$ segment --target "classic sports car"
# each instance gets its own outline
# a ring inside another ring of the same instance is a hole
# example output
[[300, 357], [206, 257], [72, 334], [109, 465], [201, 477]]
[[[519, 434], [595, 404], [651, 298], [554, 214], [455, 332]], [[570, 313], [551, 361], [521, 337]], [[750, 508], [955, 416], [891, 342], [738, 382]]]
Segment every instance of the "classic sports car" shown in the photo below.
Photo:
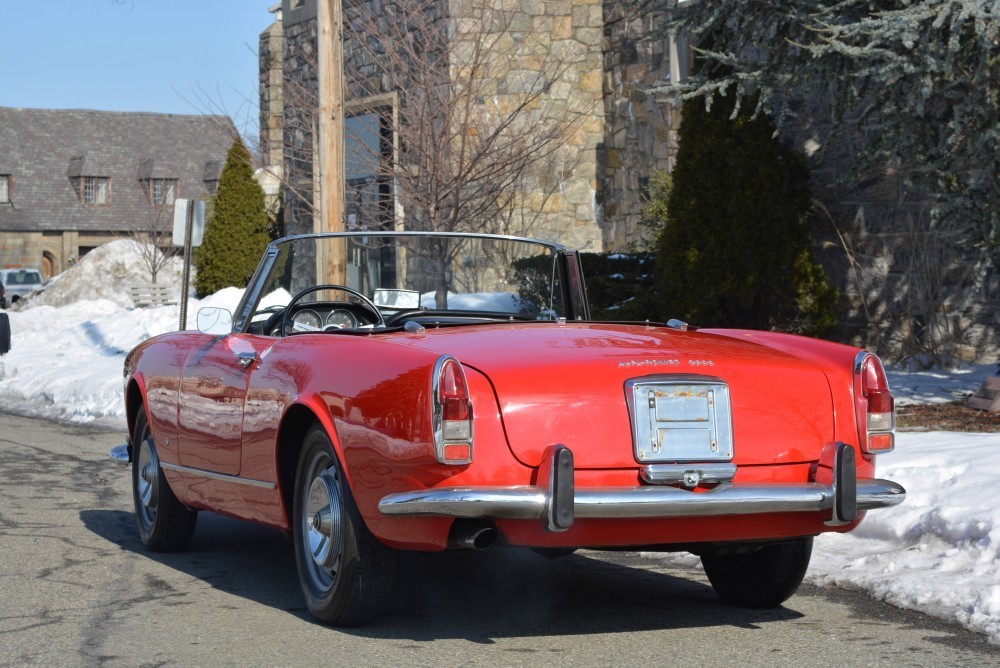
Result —
[[397, 232], [299, 236], [271, 243], [234, 315], [215, 307], [198, 312], [199, 330], [158, 335], [134, 348], [123, 366], [130, 440], [111, 454], [131, 464], [136, 517], [141, 540], [153, 551], [183, 550], [191, 541], [198, 510], [209, 510], [291, 532], [302, 590], [311, 613], [332, 625], [353, 625], [372, 620], [389, 594], [396, 550], [482, 549], [496, 543], [558, 554], [577, 548], [688, 551], [699, 555], [712, 585], [724, 600], [745, 607], [777, 606], [795, 592], [807, 567], [815, 534], [853, 530], [868, 510], [900, 504], [906, 493], [899, 484], [874, 477], [875, 457], [894, 448], [894, 402], [879, 358], [853, 347], [772, 332], [696, 329], [681, 322], [617, 324], [590, 321], [579, 255], [553, 243], [503, 236]]

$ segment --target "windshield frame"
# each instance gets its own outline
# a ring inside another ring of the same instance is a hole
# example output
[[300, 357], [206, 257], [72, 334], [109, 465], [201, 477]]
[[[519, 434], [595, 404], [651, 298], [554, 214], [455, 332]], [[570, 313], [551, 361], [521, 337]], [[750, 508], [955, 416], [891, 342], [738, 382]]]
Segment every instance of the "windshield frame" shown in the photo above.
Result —
[[237, 308], [232, 331], [245, 333], [250, 328], [253, 314], [262, 298], [262, 294], [283, 248], [288, 244], [311, 240], [338, 238], [459, 238], [530, 244], [546, 249], [551, 254], [554, 268], [560, 273], [561, 279], [557, 283], [566, 318], [570, 320], [588, 320], [590, 315], [578, 252], [567, 249], [562, 244], [529, 237], [478, 233], [375, 230], [296, 235], [284, 237], [269, 244]]

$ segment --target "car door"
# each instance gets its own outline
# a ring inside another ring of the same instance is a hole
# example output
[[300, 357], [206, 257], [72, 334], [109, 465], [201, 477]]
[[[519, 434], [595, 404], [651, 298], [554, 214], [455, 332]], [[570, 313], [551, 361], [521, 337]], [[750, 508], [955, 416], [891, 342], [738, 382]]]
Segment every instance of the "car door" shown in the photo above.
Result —
[[192, 352], [187, 358], [180, 386], [178, 412], [178, 434], [180, 463], [184, 466], [230, 475], [238, 475], [240, 471], [243, 420], [248, 384], [260, 355], [274, 339], [234, 333], [220, 338], [213, 338], [204, 346]]

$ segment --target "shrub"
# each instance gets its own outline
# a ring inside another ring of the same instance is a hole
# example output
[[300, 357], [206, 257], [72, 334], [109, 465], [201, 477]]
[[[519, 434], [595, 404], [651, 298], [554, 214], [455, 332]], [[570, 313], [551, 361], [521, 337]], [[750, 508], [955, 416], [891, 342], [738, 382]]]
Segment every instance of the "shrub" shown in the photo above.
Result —
[[697, 325], [783, 330], [820, 335], [830, 330], [836, 322], [835, 308], [838, 295], [812, 257], [809, 224], [811, 209], [807, 170], [801, 157], [774, 139], [775, 129], [768, 119], [741, 114], [732, 120], [732, 99], [717, 97], [711, 110], [706, 112], [703, 101], [685, 102], [677, 158], [668, 188], [657, 188], [648, 212], [663, 212], [664, 196], [666, 219], [657, 240], [658, 294], [661, 318], [676, 317]]
[[652, 254], [582, 253], [581, 258], [592, 320], [634, 321], [657, 320], [656, 302], [652, 294], [655, 258]]

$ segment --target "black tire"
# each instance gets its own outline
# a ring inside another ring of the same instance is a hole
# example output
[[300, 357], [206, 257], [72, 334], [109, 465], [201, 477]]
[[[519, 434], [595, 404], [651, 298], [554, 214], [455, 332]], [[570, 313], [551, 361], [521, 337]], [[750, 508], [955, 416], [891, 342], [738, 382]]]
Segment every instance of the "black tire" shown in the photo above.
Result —
[[149, 427], [144, 407], [140, 405], [133, 431], [132, 476], [132, 487], [137, 525], [142, 543], [155, 552], [173, 552], [185, 550], [191, 542], [197, 520], [197, 511], [189, 508], [180, 503], [172, 491], [163, 473]]
[[813, 542], [812, 536], [765, 546], [751, 553], [705, 554], [701, 556], [703, 567], [715, 591], [728, 603], [744, 608], [776, 608], [793, 595], [802, 582], [810, 560]]
[[316, 618], [335, 626], [357, 626], [370, 622], [378, 616], [390, 593], [395, 565], [395, 551], [387, 547], [371, 534], [360, 515], [328, 436], [321, 426], [314, 424], [304, 439], [297, 466], [292, 519], [295, 556], [299, 578], [308, 609]]

